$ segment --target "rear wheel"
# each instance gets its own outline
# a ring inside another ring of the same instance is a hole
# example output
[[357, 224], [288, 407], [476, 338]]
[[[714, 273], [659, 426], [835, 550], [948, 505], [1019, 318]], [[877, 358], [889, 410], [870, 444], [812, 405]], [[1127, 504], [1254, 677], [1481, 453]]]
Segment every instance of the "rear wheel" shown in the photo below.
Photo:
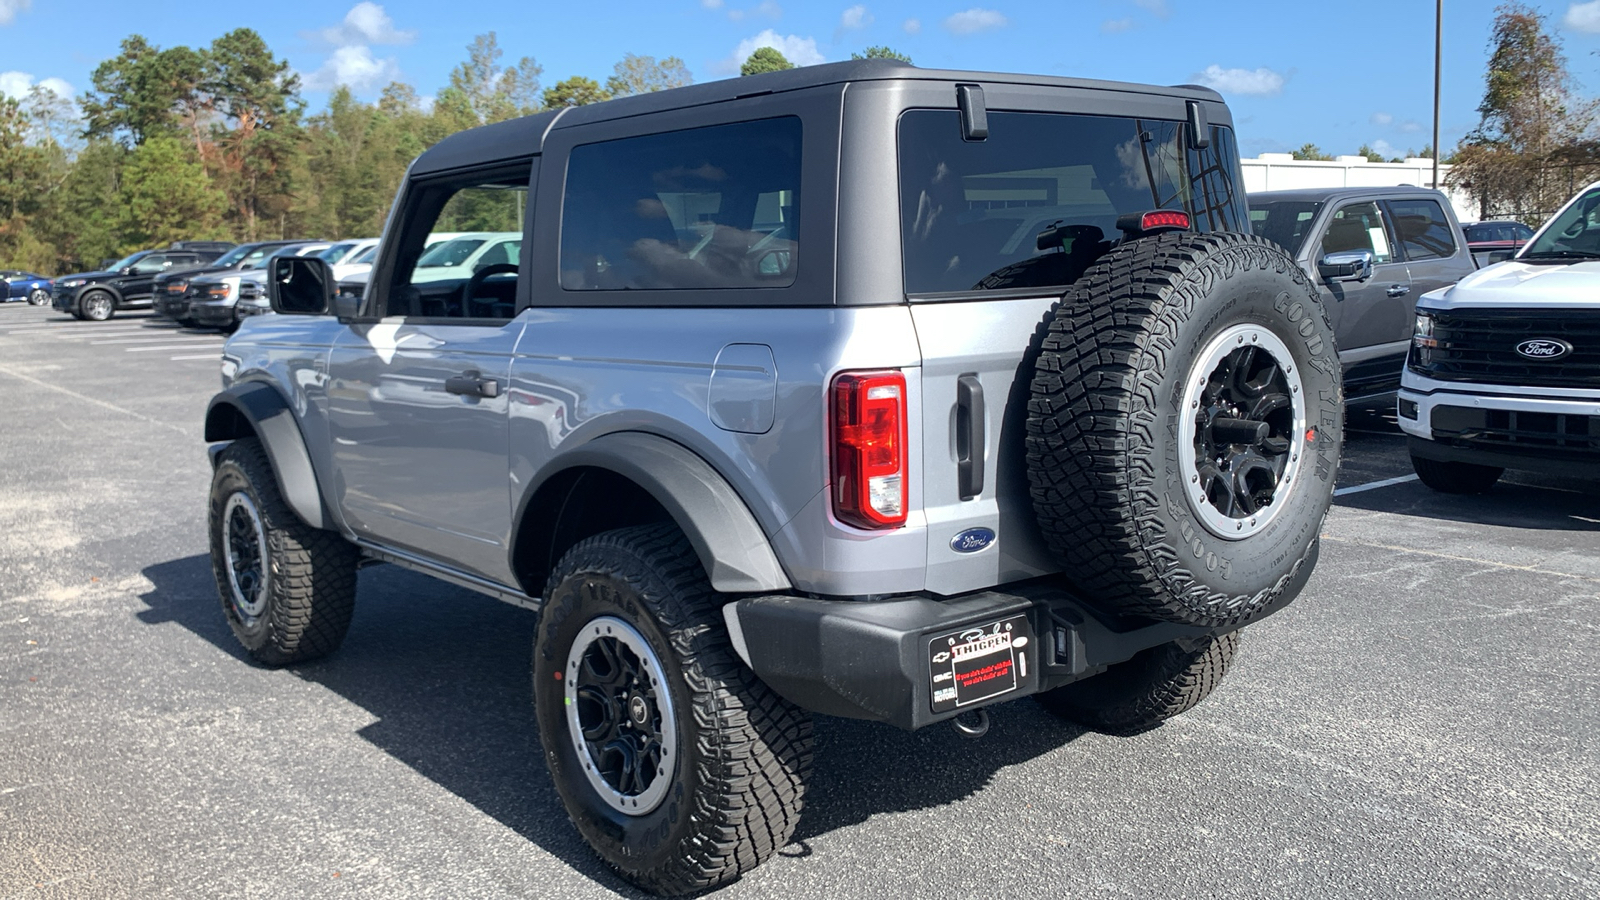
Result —
[[1479, 494], [1488, 492], [1504, 473], [1504, 468], [1462, 462], [1440, 461], [1412, 455], [1411, 459], [1414, 470], [1422, 483], [1435, 491], [1453, 494]]
[[1196, 706], [1213, 691], [1230, 667], [1240, 642], [1237, 630], [1187, 647], [1173, 642], [1145, 650], [1128, 661], [1110, 667], [1103, 673], [1035, 696], [1040, 704], [1057, 716], [1099, 731], [1115, 734], [1138, 734]]
[[567, 552], [551, 575], [534, 648], [534, 694], [540, 738], [556, 789], [581, 835], [620, 875], [653, 892], [674, 895], [698, 892], [732, 880], [760, 864], [788, 842], [800, 815], [812, 751], [811, 723], [806, 713], [774, 694], [737, 657], [730, 646], [720, 606], [689, 543], [674, 526], [660, 525], [621, 529], [586, 539]]
[[1135, 240], [1108, 253], [1080, 279], [1051, 315], [1033, 377], [1026, 446], [1033, 504], [1043, 535], [1071, 578], [1112, 612], [1209, 627], [1244, 623], [1276, 606], [1308, 560], [1330, 501], [1342, 437], [1342, 396], [1331, 327], [1304, 274], [1280, 248], [1252, 235], [1184, 233]]
[[106, 321], [113, 317], [115, 310], [115, 301], [112, 295], [105, 291], [91, 291], [82, 297], [79, 302], [82, 318], [93, 321]]

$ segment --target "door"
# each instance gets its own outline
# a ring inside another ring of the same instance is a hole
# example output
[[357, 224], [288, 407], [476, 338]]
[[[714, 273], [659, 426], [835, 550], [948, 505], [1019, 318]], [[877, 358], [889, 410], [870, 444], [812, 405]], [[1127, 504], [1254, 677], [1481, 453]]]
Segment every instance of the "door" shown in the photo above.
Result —
[[1396, 255], [1393, 236], [1377, 202], [1360, 201], [1345, 204], [1335, 210], [1325, 223], [1313, 261], [1332, 253], [1356, 250], [1370, 250], [1374, 259], [1373, 276], [1365, 282], [1323, 280], [1324, 298], [1333, 319], [1341, 360], [1347, 363], [1393, 352], [1387, 345], [1409, 338], [1409, 321], [1402, 337], [1396, 337], [1401, 318], [1408, 315], [1414, 292], [1407, 266]]
[[1409, 341], [1413, 330], [1415, 300], [1423, 294], [1452, 284], [1475, 270], [1468, 251], [1457, 239], [1458, 230], [1438, 201], [1428, 198], [1389, 200], [1388, 205], [1399, 247], [1407, 261], [1413, 289], [1398, 305], [1398, 333], [1394, 340]]
[[144, 257], [130, 267], [127, 272], [114, 282], [124, 301], [136, 301], [148, 299], [153, 292], [154, 279], [158, 275], [170, 270], [175, 263], [172, 254], [155, 253]]
[[407, 190], [395, 247], [385, 249], [360, 318], [351, 322], [332, 350], [329, 362], [329, 420], [337, 504], [346, 524], [367, 541], [420, 556], [506, 584], [513, 584], [509, 560], [511, 524], [507, 390], [511, 360], [524, 326], [514, 311], [522, 305], [515, 262], [480, 277], [418, 281], [415, 267], [431, 231], [521, 230], [533, 164], [525, 163], [413, 185]]

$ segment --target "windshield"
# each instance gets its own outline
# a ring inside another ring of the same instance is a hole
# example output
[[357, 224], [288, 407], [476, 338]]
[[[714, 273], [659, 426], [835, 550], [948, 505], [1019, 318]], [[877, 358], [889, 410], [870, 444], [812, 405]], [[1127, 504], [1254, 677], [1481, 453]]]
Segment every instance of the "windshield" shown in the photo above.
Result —
[[134, 253], [122, 259], [115, 262], [106, 268], [106, 271], [119, 271], [132, 265], [145, 256], [152, 252], [147, 250]]
[[1322, 204], [1320, 201], [1263, 201], [1252, 199], [1250, 203], [1250, 216], [1252, 233], [1277, 243], [1293, 256], [1298, 253]]
[[903, 260], [906, 292], [916, 294], [1031, 288], [1071, 284], [1122, 235], [1116, 225], [1120, 216], [1157, 209], [1183, 210], [1192, 217], [1195, 231], [1243, 231], [1248, 215], [1231, 128], [1212, 127], [1209, 148], [1197, 151], [1187, 147], [1182, 122], [1049, 113], [989, 112], [990, 135], [985, 141], [963, 141], [959, 114], [956, 110], [909, 110], [901, 116], [899, 148]]
[[1571, 259], [1600, 258], [1600, 188], [1594, 188], [1579, 196], [1542, 229], [1536, 238], [1524, 246], [1516, 259]]
[[220, 268], [231, 267], [255, 249], [256, 245], [247, 244], [235, 247], [209, 265]]
[[337, 243], [315, 254], [319, 258], [329, 262], [330, 264], [339, 262], [355, 245], [354, 243]]
[[356, 263], [370, 263], [376, 254], [378, 247], [377, 245], [372, 245], [358, 254], [351, 262]]
[[424, 253], [417, 263], [417, 267], [446, 267], [459, 265], [465, 262], [477, 248], [486, 243], [484, 238], [459, 238], [438, 245]]

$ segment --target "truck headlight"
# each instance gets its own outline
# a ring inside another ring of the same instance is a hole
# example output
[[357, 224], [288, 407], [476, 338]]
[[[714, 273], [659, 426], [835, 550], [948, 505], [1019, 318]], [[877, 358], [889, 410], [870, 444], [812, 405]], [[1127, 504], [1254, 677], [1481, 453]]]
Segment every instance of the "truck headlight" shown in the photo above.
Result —
[[88, 279], [70, 279], [56, 283], [58, 288], [73, 288], [80, 287], [88, 283]]
[[1435, 318], [1432, 314], [1417, 310], [1415, 317], [1413, 344], [1420, 348], [1437, 348], [1437, 341], [1434, 337]]
[[229, 283], [219, 283], [206, 286], [206, 295], [209, 300], [227, 300], [233, 295], [233, 285]]

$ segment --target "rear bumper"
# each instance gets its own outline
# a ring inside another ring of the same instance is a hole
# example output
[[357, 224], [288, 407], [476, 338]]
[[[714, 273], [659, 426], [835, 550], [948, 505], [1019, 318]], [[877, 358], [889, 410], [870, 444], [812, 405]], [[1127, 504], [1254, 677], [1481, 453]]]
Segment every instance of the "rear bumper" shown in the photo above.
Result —
[[[1059, 589], [1023, 587], [1007, 591], [989, 590], [941, 601], [923, 597], [877, 602], [823, 600], [788, 596], [742, 598], [723, 608], [735, 649], [763, 681], [788, 700], [812, 712], [889, 723], [909, 731], [988, 705], [1013, 700], [1089, 677], [1148, 648], [1174, 641], [1196, 641], [1231, 629], [1204, 629], [1164, 623], [1118, 626], [1101, 619], [1071, 595]], [[1005, 646], [966, 663], [951, 660], [950, 649], [976, 647], [980, 637]], [[976, 680], [968, 700], [957, 696]]]

